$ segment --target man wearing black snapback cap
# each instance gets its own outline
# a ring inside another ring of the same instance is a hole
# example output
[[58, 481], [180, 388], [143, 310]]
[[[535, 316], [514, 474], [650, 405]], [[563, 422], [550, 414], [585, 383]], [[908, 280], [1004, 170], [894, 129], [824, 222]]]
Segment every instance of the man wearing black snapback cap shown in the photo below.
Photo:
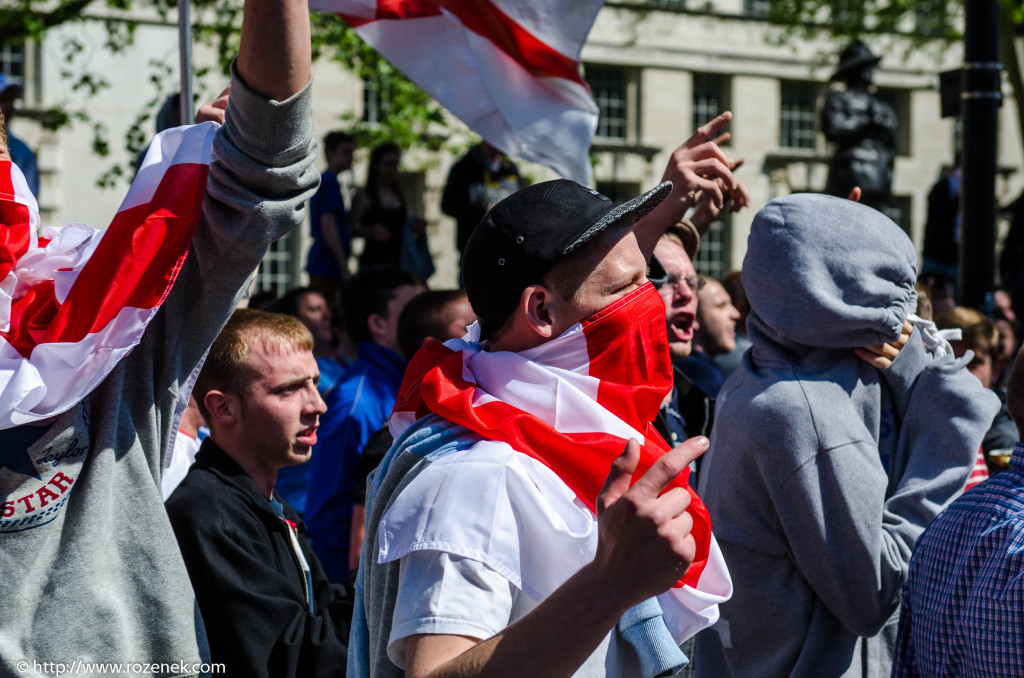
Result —
[[699, 130], [673, 154], [663, 184], [619, 207], [588, 188], [563, 179], [531, 186], [498, 203], [474, 231], [464, 255], [464, 284], [479, 321], [462, 340], [428, 344], [412, 359], [389, 425], [397, 441], [370, 482], [366, 542], [358, 575], [348, 676], [474, 676], [478, 675], [651, 676], [677, 672], [686, 662], [678, 643], [717, 620], [717, 604], [731, 596], [731, 585], [701, 503], [680, 473], [707, 448], [707, 438], [693, 438], [672, 451], [650, 424], [672, 382], [662, 299], [646, 277], [648, 261], [660, 234], [698, 200], [747, 202], [745, 190], [732, 176], [733, 163], [710, 138], [731, 118], [726, 113]]

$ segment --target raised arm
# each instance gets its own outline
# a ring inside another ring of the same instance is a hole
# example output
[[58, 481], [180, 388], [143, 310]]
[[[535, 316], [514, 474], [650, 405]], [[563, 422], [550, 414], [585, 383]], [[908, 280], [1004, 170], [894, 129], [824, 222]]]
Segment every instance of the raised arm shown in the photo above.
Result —
[[[232, 87], [201, 109], [200, 119], [224, 122], [213, 138], [201, 218], [193, 236], [190, 252], [161, 311], [150, 324], [139, 348], [130, 354], [131, 368], [149, 380], [158, 369], [157, 384], [174, 384], [175, 388], [157, 389], [158, 411], [173, 411], [180, 394], [174, 389], [187, 387], [190, 375], [241, 298], [243, 287], [271, 244], [296, 227], [304, 217], [305, 204], [320, 182], [315, 165], [316, 151], [310, 114], [310, 69], [311, 57], [308, 10], [305, 0], [246, 0], [239, 56], [233, 65]], [[172, 417], [161, 418], [161, 440], [142, 442], [147, 449], [164, 450], [174, 434]]]
[[598, 500], [599, 542], [595, 558], [525, 617], [485, 641], [455, 635], [417, 635], [408, 640], [406, 674], [411, 678], [468, 678], [474, 676], [572, 676], [630, 606], [668, 590], [687, 570], [697, 550], [691, 533], [692, 519], [687, 511], [690, 495], [679, 487], [660, 495], [664, 487], [708, 448], [707, 438], [693, 438], [659, 459], [631, 488], [628, 484], [639, 460], [639, 446], [631, 440], [624, 453], [614, 463]]
[[634, 230], [642, 252], [649, 259], [658, 240], [667, 228], [677, 223], [685, 214], [688, 209], [696, 205], [700, 199], [711, 200], [719, 211], [725, 206], [727, 199], [733, 199], [735, 208], [744, 207], [749, 201], [749, 195], [743, 185], [733, 177], [732, 171], [739, 165], [724, 153], [719, 145], [731, 138], [726, 132], [713, 141], [709, 140], [723, 129], [732, 118], [731, 112], [726, 111], [696, 130], [691, 137], [673, 152], [661, 180], [673, 182], [673, 191], [657, 208], [637, 223]]
[[311, 42], [309, 10], [307, 0], [245, 0], [240, 46], [237, 61], [237, 72], [251, 90], [269, 99], [284, 101], [305, 87], [311, 76]]

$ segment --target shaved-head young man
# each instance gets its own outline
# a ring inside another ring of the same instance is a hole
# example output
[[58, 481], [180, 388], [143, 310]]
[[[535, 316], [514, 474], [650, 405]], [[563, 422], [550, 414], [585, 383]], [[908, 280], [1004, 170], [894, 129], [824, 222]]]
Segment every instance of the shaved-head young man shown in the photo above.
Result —
[[730, 118], [726, 114], [705, 127], [674, 153], [664, 185], [618, 207], [590, 189], [565, 180], [536, 184], [497, 203], [473, 232], [462, 260], [465, 286], [478, 320], [463, 341], [428, 342], [412, 360], [389, 425], [397, 440], [372, 480], [367, 499], [367, 535], [360, 567], [349, 666], [349, 676], [633, 676], [675, 672], [687, 662], [677, 645], [717, 617], [716, 605], [732, 591], [699, 502], [679, 476], [707, 443], [697, 437], [672, 450], [650, 424], [672, 385], [664, 303], [646, 276], [649, 258], [661, 233], [700, 197], [723, 204], [727, 194], [746, 195], [730, 171], [734, 163], [708, 138]]
[[212, 660], [225, 666], [229, 674], [271, 678], [338, 675], [345, 661], [350, 603], [342, 587], [330, 584], [308, 542], [299, 515], [274, 489], [279, 470], [309, 460], [325, 405], [316, 388], [320, 373], [313, 354], [314, 338], [300, 320], [291, 316], [249, 309], [237, 310], [212, 345], [193, 392], [212, 433], [204, 442], [189, 473], [168, 500], [167, 510], [206, 625]]

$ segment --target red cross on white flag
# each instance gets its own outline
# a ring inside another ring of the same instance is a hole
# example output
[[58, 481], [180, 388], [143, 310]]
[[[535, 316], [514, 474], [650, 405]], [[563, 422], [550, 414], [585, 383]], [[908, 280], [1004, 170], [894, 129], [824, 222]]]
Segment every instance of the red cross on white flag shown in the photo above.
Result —
[[415, 83], [496, 148], [518, 158], [547, 165], [566, 178], [585, 184], [591, 180], [589, 150], [599, 112], [580, 73], [578, 56], [603, 0], [476, 0], [472, 2], [444, 0], [310, 0], [311, 9], [338, 13], [358, 34]]

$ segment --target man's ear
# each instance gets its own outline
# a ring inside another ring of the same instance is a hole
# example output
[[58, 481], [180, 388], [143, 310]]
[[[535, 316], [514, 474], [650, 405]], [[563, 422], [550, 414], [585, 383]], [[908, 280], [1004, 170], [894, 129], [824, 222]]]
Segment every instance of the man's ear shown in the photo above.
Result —
[[204, 404], [211, 418], [210, 424], [221, 428], [232, 425], [240, 420], [240, 402], [237, 396], [211, 389], [204, 397]]
[[558, 298], [548, 289], [540, 285], [530, 285], [523, 291], [520, 302], [520, 311], [526, 326], [539, 337], [546, 340], [554, 337], [556, 329], [556, 316], [559, 310]]
[[371, 314], [367, 319], [367, 325], [369, 332], [375, 343], [383, 343], [386, 336], [387, 319], [383, 316], [379, 314]]

